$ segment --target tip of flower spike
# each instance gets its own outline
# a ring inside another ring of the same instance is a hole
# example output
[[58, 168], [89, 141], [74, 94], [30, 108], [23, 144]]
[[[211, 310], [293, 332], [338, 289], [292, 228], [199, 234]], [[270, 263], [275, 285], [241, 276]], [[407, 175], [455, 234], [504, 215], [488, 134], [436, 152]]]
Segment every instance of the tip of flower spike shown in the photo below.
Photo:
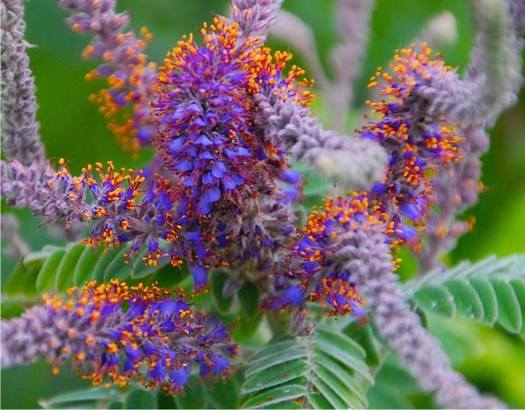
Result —
[[[359, 130], [359, 136], [364, 140], [373, 140], [386, 150], [388, 161], [385, 177], [373, 186], [370, 192], [370, 199], [377, 209], [381, 211], [381, 218], [387, 225], [385, 232], [388, 236], [391, 244], [409, 244], [413, 247], [418, 245], [419, 237], [416, 227], [422, 227], [430, 213], [433, 186], [430, 179], [433, 172], [461, 158], [460, 145], [462, 141], [458, 134], [459, 125], [443, 115], [427, 112], [421, 99], [414, 98], [434, 77], [450, 75], [451, 68], [445, 64], [440, 57], [432, 57], [432, 53], [427, 44], [423, 43], [418, 47], [412, 47], [398, 50], [391, 65], [391, 74], [378, 69], [369, 86], [377, 87], [381, 99], [367, 102], [378, 117]], [[421, 102], [422, 107], [411, 107]]]
[[[156, 64], [147, 62], [147, 57], [143, 53], [145, 47], [152, 40], [152, 36], [148, 29], [144, 27], [141, 30], [141, 38], [137, 38], [131, 33], [120, 33], [114, 36], [113, 40], [118, 46], [110, 47], [104, 42], [88, 45], [83, 52], [83, 57], [89, 59], [102, 58], [104, 64], [86, 74], [86, 80], [91, 80], [95, 78], [106, 78], [108, 87], [89, 98], [100, 106], [99, 111], [109, 120], [108, 127], [115, 135], [118, 141], [123, 145], [124, 149], [134, 154], [143, 146], [150, 142], [154, 128], [149, 108], [149, 103], [156, 81]], [[87, 29], [77, 23], [72, 26], [80, 31]]]
[[355, 138], [349, 142], [349, 147], [343, 151], [335, 151], [325, 150], [319, 153], [315, 161], [318, 169], [329, 178], [337, 182], [345, 189], [359, 190], [368, 189], [372, 184], [381, 180], [385, 175], [388, 159], [385, 150], [377, 143], [368, 139], [362, 138], [359, 139]]

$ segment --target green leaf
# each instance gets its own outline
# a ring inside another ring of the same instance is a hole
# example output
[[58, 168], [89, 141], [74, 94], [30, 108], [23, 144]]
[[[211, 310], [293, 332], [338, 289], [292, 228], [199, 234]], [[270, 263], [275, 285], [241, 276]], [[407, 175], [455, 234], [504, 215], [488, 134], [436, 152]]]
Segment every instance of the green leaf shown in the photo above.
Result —
[[414, 295], [414, 300], [422, 309], [430, 310], [448, 317], [453, 317], [456, 313], [455, 305], [453, 302], [452, 296], [446, 288], [439, 286], [427, 286], [417, 291]]
[[250, 282], [245, 282], [238, 294], [239, 300], [241, 304], [242, 312], [249, 318], [253, 318], [259, 311], [259, 305], [260, 293], [256, 285]]
[[281, 384], [299, 377], [309, 371], [309, 367], [305, 360], [293, 360], [290, 362], [286, 362], [269, 368], [265, 371], [260, 372], [249, 378], [243, 385], [241, 391], [242, 394], [247, 394], [266, 389], [266, 388]]
[[84, 250], [80, 256], [73, 275], [73, 282], [75, 286], [79, 286], [91, 279], [91, 272], [98, 259], [103, 252], [103, 248], [99, 247], [95, 249], [89, 247], [85, 247]]
[[457, 316], [491, 325], [498, 324], [510, 333], [521, 333], [524, 329], [525, 305], [525, 255], [520, 255], [500, 259], [490, 257], [474, 264], [462, 263], [447, 271], [437, 270], [428, 274], [418, 281], [408, 282], [405, 286], [405, 291], [412, 300], [422, 311], [435, 313], [442, 316], [451, 317]]
[[[173, 288], [177, 285], [181, 284], [184, 280], [190, 276], [190, 274], [186, 267], [179, 267], [175, 268], [168, 264], [155, 271], [150, 271], [155, 273], [149, 274], [146, 277], [136, 278], [133, 275], [128, 282], [132, 283], [137, 282], [148, 283], [157, 282], [160, 287], [169, 289]], [[157, 267], [161, 266], [159, 264]]]
[[[8, 279], [4, 290], [6, 295], [10, 296], [10, 303], [16, 300], [27, 301], [27, 296], [31, 296], [48, 291], [63, 291], [72, 286], [79, 286], [87, 281], [95, 279], [100, 282], [116, 278], [130, 280], [131, 269], [124, 255], [129, 249], [129, 244], [116, 249], [90, 248], [80, 243], [70, 243], [66, 247], [46, 246], [40, 251], [29, 254], [21, 261], [16, 264]], [[163, 268], [167, 267], [168, 261], [164, 260], [157, 266], [153, 267], [149, 266], [139, 272], [144, 277], [144, 282], [152, 281], [156, 274], [160, 274]], [[175, 275], [174, 280], [179, 280], [183, 275]], [[174, 282], [171, 278], [161, 282], [166, 283]], [[133, 266], [138, 266], [139, 261], [135, 260]]]
[[101, 254], [93, 268], [90, 275], [90, 279], [99, 282], [103, 282], [104, 278], [104, 274], [107, 268], [115, 258], [119, 251], [115, 249], [107, 249]]
[[124, 408], [129, 409], [153, 409], [157, 408], [157, 402], [156, 395], [152, 392], [141, 389], [135, 389], [130, 392], [127, 396], [125, 402]]
[[349, 336], [363, 347], [366, 353], [366, 362], [369, 367], [377, 367], [382, 363], [384, 355], [381, 342], [377, 338], [374, 333], [373, 326], [364, 326], [357, 321], [353, 321], [343, 329], [344, 333]]
[[36, 290], [34, 284], [38, 270], [33, 271], [33, 272], [25, 267], [23, 261], [19, 261], [15, 266], [8, 279], [5, 286], [5, 293], [8, 295], [16, 295], [23, 292], [25, 288], [25, 284], [30, 281], [30, 278], [33, 277], [33, 286], [27, 288], [26, 294], [31, 294], [36, 293]]
[[275, 407], [284, 408], [290, 402], [311, 408], [361, 408], [367, 406], [365, 387], [374, 381], [365, 362], [365, 350], [345, 334], [337, 332], [323, 324], [318, 326], [313, 335], [278, 341], [270, 344], [254, 354], [249, 360], [245, 374], [246, 378], [240, 390], [245, 399], [243, 407], [256, 407], [260, 408]]
[[229, 279], [229, 275], [225, 272], [221, 271], [216, 272], [212, 273], [211, 283], [214, 297], [217, 308], [222, 312], [227, 312], [230, 308], [233, 301], [233, 297], [228, 298], [224, 296], [224, 287]]
[[185, 388], [184, 394], [175, 395], [174, 399], [178, 409], [203, 409], [209, 407], [207, 402], [207, 398], [205, 392], [202, 382], [195, 377], [192, 377], [188, 383]]
[[239, 408], [241, 403], [240, 394], [240, 390], [241, 372], [238, 372], [224, 380], [221, 380], [210, 384], [206, 386], [205, 393], [210, 407], [221, 409], [235, 409]]
[[321, 353], [316, 356], [316, 361], [318, 364], [318, 368], [323, 368], [330, 373], [330, 377], [336, 379], [345, 386], [345, 389], [351, 392], [363, 402], [366, 402], [366, 396], [362, 385], [353, 378], [347, 377], [346, 369], [339, 363], [330, 357]]
[[176, 405], [174, 399], [175, 397], [168, 393], [163, 391], [159, 391], [157, 394], [157, 408], [160, 409], [171, 409], [176, 408]]
[[130, 249], [130, 245], [125, 245], [120, 248], [119, 252], [114, 255], [113, 259], [107, 266], [104, 272], [104, 282], [108, 282], [112, 279], [117, 279], [124, 280], [128, 279], [131, 274], [131, 267], [129, 266], [129, 262], [127, 258]]
[[425, 393], [416, 381], [400, 363], [394, 355], [391, 354], [384, 359], [381, 367], [378, 372], [375, 379], [375, 383], [367, 392], [367, 397], [371, 408], [383, 408], [410, 409], [419, 407], [415, 401], [416, 398], [426, 397], [428, 404], [423, 407], [431, 407], [430, 394]]
[[498, 309], [499, 313], [498, 322], [501, 326], [510, 332], [515, 333], [519, 333], [522, 328], [523, 323], [519, 301], [510, 283], [501, 278], [491, 278], [490, 281], [495, 291], [498, 302]]
[[525, 320], [525, 302], [524, 304], [525, 298], [525, 279], [518, 278], [514, 278], [516, 279], [513, 279], [509, 282], [512, 287], [517, 299], [520, 303], [521, 312], [522, 318], [522, 320]]
[[85, 249], [84, 245], [78, 244], [74, 244], [68, 248], [57, 269], [54, 286], [55, 290], [64, 291], [69, 287], [73, 286], [73, 277], [76, 266], [82, 253]]
[[280, 364], [307, 357], [307, 352], [300, 345], [295, 345], [293, 348], [287, 349], [277, 353], [273, 355], [269, 355], [266, 360], [263, 359], [257, 360], [250, 364], [245, 373], [247, 377], [265, 370]]
[[336, 360], [344, 364], [352, 366], [353, 370], [366, 380], [372, 384], [373, 382], [373, 378], [366, 364], [362, 359], [366, 357], [366, 353], [360, 345], [345, 335], [341, 334], [325, 329], [320, 329], [318, 332], [318, 345], [322, 351]]
[[402, 394], [394, 387], [389, 385], [376, 384], [368, 393], [368, 399], [370, 404], [370, 408], [379, 409], [412, 409], [416, 407]]
[[293, 339], [288, 339], [272, 343], [263, 349], [253, 354], [251, 358], [251, 365], [259, 361], [264, 361], [273, 356], [285, 350], [292, 349], [300, 350], [297, 345], [296, 341]]
[[315, 388], [330, 404], [334, 409], [340, 409], [351, 408], [355, 407], [350, 404], [351, 403], [346, 402], [336, 393], [332, 389], [330, 386], [333, 384], [328, 384], [319, 378], [316, 373], [316, 377], [313, 379], [312, 383]]
[[39, 401], [39, 405], [46, 409], [67, 408], [87, 408], [89, 404], [96, 405], [97, 403], [101, 404], [108, 403], [112, 401], [119, 400], [119, 394], [114, 390], [110, 390], [103, 388], [88, 388], [86, 389], [76, 390], [57, 395], [49, 399], [41, 400]]
[[306, 182], [303, 191], [304, 199], [303, 203], [307, 208], [311, 208], [312, 206], [320, 204], [330, 191], [332, 187], [329, 181], [319, 175], [319, 173], [312, 167], [304, 163], [294, 164], [293, 168], [300, 172], [303, 176]]
[[457, 314], [473, 320], [481, 320], [484, 316], [483, 307], [481, 301], [473, 287], [472, 287], [468, 281], [457, 279], [448, 280], [444, 285], [454, 298]]
[[[1, 317], [3, 320], [7, 320], [18, 317], [18, 316], [22, 315], [26, 308], [24, 301], [16, 300], [10, 300], [4, 295], [1, 301]], [[31, 306], [34, 303], [30, 303], [26, 306]]]
[[243, 404], [243, 408], [266, 408], [273, 404], [282, 403], [286, 401], [300, 398], [306, 396], [306, 391], [304, 386], [300, 385], [289, 384], [283, 386], [277, 387], [259, 394], [249, 399]]
[[24, 266], [29, 270], [41, 268], [46, 259], [56, 250], [60, 249], [59, 247], [46, 245], [41, 251], [31, 253], [24, 257], [23, 262]]
[[[316, 366], [314, 370], [317, 379], [329, 388], [337, 399], [342, 401], [344, 407], [357, 408], [362, 406], [362, 401], [366, 401], [366, 396], [361, 388], [357, 396], [354, 391], [349, 390], [345, 384], [339, 378], [334, 376], [331, 368]], [[333, 402], [333, 399], [328, 401]]]
[[312, 407], [316, 409], [333, 409], [333, 406], [331, 406], [330, 402], [321, 394], [316, 391], [312, 392], [307, 395], [307, 399], [308, 403], [311, 403]]
[[38, 275], [36, 282], [36, 288], [38, 292], [43, 292], [51, 290], [54, 288], [55, 280], [58, 269], [63, 258], [65, 254], [65, 249], [59, 249], [54, 252], [48, 257]]
[[280, 410], [284, 409], [289, 410], [298, 409], [302, 409], [302, 406], [300, 402], [292, 401], [286, 401], [284, 402], [280, 402], [272, 404], [267, 405], [263, 408], [268, 409], [276, 409]]
[[484, 314], [483, 321], [492, 324], [495, 322], [498, 316], [498, 307], [496, 294], [494, 289], [490, 283], [487, 278], [481, 277], [477, 278], [476, 277], [469, 279], [469, 281], [479, 297], [483, 307]]
[[366, 355], [366, 353], [362, 346], [346, 336], [345, 334], [337, 332], [329, 328], [323, 328], [321, 327], [317, 329], [317, 333], [320, 341], [332, 344], [337, 347], [355, 356], [362, 356]]
[[248, 317], [241, 309], [239, 316], [237, 325], [234, 330], [233, 335], [235, 339], [241, 342], [248, 340], [252, 337], [259, 327], [261, 323], [263, 316], [260, 312], [253, 317]]

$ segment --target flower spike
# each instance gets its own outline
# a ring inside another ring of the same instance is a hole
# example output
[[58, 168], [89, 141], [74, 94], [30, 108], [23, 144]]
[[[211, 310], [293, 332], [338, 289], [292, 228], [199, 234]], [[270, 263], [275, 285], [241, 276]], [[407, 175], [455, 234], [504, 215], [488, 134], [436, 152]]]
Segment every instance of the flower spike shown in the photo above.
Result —
[[108, 380], [122, 387], [131, 382], [138, 382], [151, 389], [161, 389], [173, 395], [183, 391], [193, 370], [197, 369], [201, 377], [216, 378], [227, 376], [231, 369], [231, 359], [236, 350], [235, 345], [231, 343], [225, 326], [204, 314], [195, 312], [183, 298], [171, 299], [170, 293], [154, 285], [130, 286], [116, 279], [107, 284], [98, 284], [92, 281], [80, 288], [68, 289], [68, 297], [64, 299], [56, 295], [45, 295], [43, 305], [31, 308], [20, 318], [2, 322], [2, 367], [32, 362], [44, 356], [52, 365], [54, 372], [58, 372], [61, 365], [70, 361], [83, 378], [89, 379], [96, 385]]
[[25, 39], [24, 0], [7, 0], [1, 2], [2, 43], [1, 62], [1, 97], [2, 119], [1, 123], [2, 141], [2, 148], [6, 157], [11, 160], [17, 160], [26, 165], [43, 162], [45, 158], [45, 150], [39, 136], [39, 124], [36, 119], [37, 108], [34, 79], [29, 66], [29, 57], [26, 51], [28, 44]]
[[142, 28], [139, 39], [131, 32], [123, 32], [130, 19], [126, 13], [116, 13], [116, 0], [60, 0], [61, 7], [71, 13], [67, 21], [73, 30], [80, 33], [92, 33], [94, 37], [90, 44], [84, 49], [83, 57], [92, 60], [99, 59], [104, 62], [85, 76], [89, 80], [103, 78], [107, 80], [108, 88], [103, 90], [97, 95], [92, 95], [92, 100], [100, 105], [100, 111], [110, 120], [109, 127], [126, 150], [136, 152], [141, 146], [149, 145], [154, 133], [154, 127], [151, 118], [149, 104], [156, 77], [156, 63], [148, 62], [143, 50], [152, 39], [152, 35], [146, 28]]

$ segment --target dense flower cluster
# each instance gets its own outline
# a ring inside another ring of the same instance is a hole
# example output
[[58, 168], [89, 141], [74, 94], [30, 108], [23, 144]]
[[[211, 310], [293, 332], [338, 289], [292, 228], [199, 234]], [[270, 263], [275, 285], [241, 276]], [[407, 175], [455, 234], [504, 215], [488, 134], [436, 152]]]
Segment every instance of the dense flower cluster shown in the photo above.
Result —
[[154, 106], [154, 111], [159, 120], [158, 132], [154, 143], [162, 153], [166, 167], [176, 175], [182, 202], [197, 216], [208, 215], [215, 203], [228, 203], [238, 206], [247, 198], [260, 195], [263, 186], [275, 186], [274, 178], [290, 175], [283, 153], [264, 138], [257, 124], [253, 95], [261, 87], [271, 86], [283, 98], [299, 98], [293, 82], [302, 72], [295, 68], [284, 77], [283, 69], [290, 56], [284, 53], [276, 53], [273, 60], [267, 48], [252, 47], [257, 38], [248, 38], [239, 43], [239, 26], [223, 18], [216, 17], [209, 29], [206, 23], [201, 31], [203, 45], [199, 46], [191, 35], [168, 55], [159, 75], [160, 86]]
[[402, 49], [394, 58], [392, 65], [393, 75], [379, 70], [368, 85], [373, 88], [379, 86], [379, 95], [386, 97], [379, 101], [370, 101], [369, 104], [379, 118], [362, 128], [359, 133], [362, 138], [372, 139], [380, 143], [389, 155], [389, 164], [385, 178], [371, 189], [370, 195], [371, 203], [378, 206], [382, 213], [386, 214], [388, 229], [387, 233], [392, 235], [393, 240], [417, 246], [418, 240], [415, 227], [422, 226], [429, 215], [432, 193], [431, 173], [444, 166], [461, 158], [459, 146], [461, 139], [457, 125], [442, 114], [429, 115], [425, 110], [425, 101], [416, 97], [417, 88], [428, 84], [434, 76], [439, 76], [452, 71], [440, 58], [431, 58], [431, 50], [426, 44], [422, 44], [419, 50], [412, 48]]
[[[138, 188], [145, 179], [139, 173], [133, 176], [126, 170], [116, 170], [112, 162], [108, 162], [106, 169], [101, 163], [97, 163], [94, 168], [90, 165], [83, 169], [81, 176], [76, 177], [71, 175], [64, 161], [60, 159], [60, 169], [56, 171], [48, 164], [44, 169], [37, 166], [24, 166], [16, 161], [1, 164], [2, 180], [1, 192], [11, 206], [21, 207], [26, 206], [31, 208], [35, 214], [43, 216], [45, 222], [63, 221], [68, 226], [80, 221], [87, 221], [95, 219], [106, 219], [123, 217], [127, 210], [134, 208], [134, 202]], [[115, 221], [111, 236], [105, 235], [106, 242], [114, 242], [118, 234], [113, 230], [119, 223]], [[99, 175], [95, 177], [94, 172]]]
[[149, 143], [154, 131], [149, 108], [150, 98], [157, 74], [156, 63], [148, 62], [143, 50], [153, 37], [146, 28], [141, 28], [141, 38], [137, 38], [133, 33], [124, 31], [129, 19], [125, 13], [115, 13], [115, 0], [60, 0], [60, 5], [72, 14], [67, 23], [77, 32], [94, 34], [94, 39], [84, 50], [83, 57], [90, 59], [100, 59], [104, 62], [86, 75], [87, 79], [105, 78], [109, 87], [91, 98], [100, 105], [100, 112], [110, 119], [109, 127], [126, 149], [134, 151]]
[[[254, 96], [262, 88], [271, 88], [277, 97], [307, 104], [311, 96], [296, 80], [303, 75], [303, 71], [295, 67], [284, 73], [290, 54], [277, 52], [273, 56], [270, 50], [261, 46], [259, 37], [241, 38], [239, 24], [217, 16], [211, 25], [204, 24], [201, 30], [201, 45], [190, 35], [168, 54], [159, 75], [159, 84], [153, 104], [158, 129], [152, 144], [158, 148], [165, 167], [174, 180], [172, 189], [176, 200], [175, 215], [190, 240], [183, 256], [190, 260], [191, 269], [198, 278], [197, 288], [205, 284], [204, 271], [210, 266], [228, 266], [239, 263], [239, 257], [245, 263], [251, 262], [260, 269], [269, 261], [260, 254], [269, 253], [281, 246], [280, 242], [293, 232], [293, 218], [290, 203], [300, 197], [300, 175], [289, 168], [283, 151], [266, 138], [260, 122]], [[263, 210], [289, 213], [289, 218], [274, 235], [268, 227], [268, 223], [275, 225], [272, 213], [260, 215]]]
[[10, 206], [30, 207], [34, 214], [42, 216], [46, 222], [61, 222], [70, 227], [78, 222], [95, 222], [85, 242], [90, 245], [118, 246], [124, 243], [132, 242], [131, 250], [132, 254], [136, 253], [145, 245], [149, 251], [144, 257], [147, 264], [156, 265], [161, 256], [171, 256], [171, 262], [175, 267], [182, 263], [180, 259], [173, 256], [179, 252], [163, 253], [159, 251], [158, 241], [164, 240], [174, 242], [178, 236], [179, 226], [174, 222], [171, 211], [173, 204], [170, 198], [169, 182], [153, 172], [151, 167], [137, 173], [122, 169], [118, 171], [110, 161], [105, 168], [100, 162], [93, 166], [84, 167], [80, 176], [73, 176], [62, 159], [57, 173], [49, 165], [43, 169], [37, 166], [26, 167], [16, 161], [1, 164], [1, 174], [2, 178], [1, 193]]
[[45, 296], [45, 305], [35, 307], [26, 312], [21, 318], [2, 323], [2, 365], [34, 361], [44, 356], [54, 367], [55, 373], [63, 363], [71, 362], [83, 377], [90, 379], [95, 384], [110, 380], [121, 386], [133, 381], [139, 382], [150, 388], [159, 388], [173, 394], [180, 392], [188, 381], [193, 368], [198, 368], [200, 377], [223, 377], [230, 369], [230, 359], [235, 353], [235, 346], [231, 344], [225, 326], [201, 313], [194, 312], [181, 296], [177, 299], [172, 299], [169, 293], [153, 285], [149, 286], [139, 285], [131, 287], [122, 282], [115, 280], [107, 284], [88, 283], [81, 288], [69, 289], [67, 300], [57, 296]]
[[268, 299], [267, 305], [272, 308], [282, 308], [302, 305], [307, 299], [319, 301], [333, 314], [360, 313], [359, 298], [350, 272], [341, 268], [338, 258], [333, 255], [339, 244], [339, 238], [346, 232], [365, 229], [367, 224], [380, 224], [384, 229], [386, 240], [392, 247], [407, 243], [415, 247], [420, 244], [416, 228], [424, 225], [429, 214], [432, 195], [431, 172], [460, 158], [459, 144], [462, 139], [457, 135], [455, 124], [440, 115], [429, 117], [424, 110], [423, 104], [414, 97], [414, 91], [434, 76], [450, 70], [441, 59], [430, 59], [431, 51], [424, 43], [420, 52], [415, 49], [403, 49], [396, 55], [392, 64], [393, 75], [379, 71], [372, 79], [369, 86], [374, 87], [383, 82], [378, 93], [386, 99], [369, 103], [377, 117], [359, 131], [360, 138], [376, 140], [390, 156], [385, 177], [368, 191], [353, 193], [347, 198], [327, 199], [321, 212], [313, 212], [287, 262], [280, 266], [274, 280], [275, 294]]
[[305, 300], [317, 301], [332, 314], [338, 315], [351, 313], [358, 316], [363, 314], [362, 301], [357, 292], [351, 272], [344, 267], [344, 261], [338, 259], [336, 253], [339, 248], [339, 238], [344, 234], [364, 230], [370, 225], [377, 225], [383, 223], [370, 210], [370, 206], [366, 194], [356, 195], [348, 197], [340, 197], [328, 198], [322, 208], [312, 212], [303, 231], [303, 235], [292, 256], [290, 271], [285, 274], [276, 276], [275, 287], [279, 296], [273, 296], [266, 301], [267, 308], [278, 309], [302, 305]]

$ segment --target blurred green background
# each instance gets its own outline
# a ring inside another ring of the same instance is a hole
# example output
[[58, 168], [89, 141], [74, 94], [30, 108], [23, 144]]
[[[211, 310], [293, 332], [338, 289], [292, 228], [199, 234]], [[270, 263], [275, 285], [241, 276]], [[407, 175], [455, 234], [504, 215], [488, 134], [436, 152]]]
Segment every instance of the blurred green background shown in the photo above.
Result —
[[[36, 46], [30, 50], [31, 66], [36, 79], [41, 132], [50, 159], [67, 158], [74, 173], [89, 162], [112, 160], [119, 166], [142, 166], [152, 153], [144, 152], [138, 159], [132, 159], [122, 151], [107, 129], [95, 106], [88, 101], [88, 95], [99, 89], [100, 83], [83, 81], [84, 74], [93, 67], [93, 63], [83, 61], [79, 56], [89, 39], [71, 32], [63, 21], [67, 14], [58, 8], [56, 0], [31, 0], [26, 3], [28, 41]], [[464, 236], [449, 257], [450, 264], [464, 259], [477, 260], [491, 254], [502, 256], [525, 251], [525, 100], [523, 92], [518, 104], [501, 116], [491, 133], [492, 149], [483, 159], [484, 173], [483, 180], [487, 188], [482, 194], [479, 204], [467, 212], [477, 219], [474, 231]], [[454, 44], [440, 50], [449, 64], [464, 69], [468, 63], [473, 34], [468, 0], [377, 0], [372, 20], [370, 41], [361, 76], [356, 85], [357, 96], [354, 109], [359, 110], [367, 96], [366, 82], [377, 66], [387, 64], [396, 48], [409, 44], [429, 19], [443, 10], [450, 10], [457, 20], [458, 36]], [[458, 367], [482, 388], [495, 392], [514, 407], [525, 407], [525, 348], [522, 341], [495, 330], [459, 323], [436, 324], [436, 332]], [[118, 0], [119, 10], [129, 10], [132, 17], [132, 28], [137, 31], [142, 26], [150, 27], [155, 39], [148, 49], [149, 55], [158, 63], [183, 33], [195, 31], [204, 20], [210, 20], [215, 13], [224, 13], [227, 8], [226, 0]], [[2, 372], [2, 408], [32, 408], [37, 406], [37, 399], [50, 397], [59, 392], [77, 387], [82, 384], [66, 370], [56, 377], [51, 376], [46, 364], [41, 363], [28, 367], [10, 369]], [[334, 27], [334, 0], [286, 0], [283, 7], [298, 15], [311, 26], [315, 33], [318, 49], [326, 69], [328, 52], [337, 40], [337, 33]], [[63, 243], [61, 239], [51, 237], [27, 211], [16, 212], [21, 218], [23, 235], [35, 251], [47, 243]], [[2, 260], [2, 284], [14, 265], [5, 256]], [[319, 99], [315, 109], [322, 114], [327, 110]], [[289, 48], [285, 43], [271, 41], [271, 46]], [[301, 59], [297, 56], [297, 62], [303, 65]], [[348, 117], [356, 118], [355, 112]]]

